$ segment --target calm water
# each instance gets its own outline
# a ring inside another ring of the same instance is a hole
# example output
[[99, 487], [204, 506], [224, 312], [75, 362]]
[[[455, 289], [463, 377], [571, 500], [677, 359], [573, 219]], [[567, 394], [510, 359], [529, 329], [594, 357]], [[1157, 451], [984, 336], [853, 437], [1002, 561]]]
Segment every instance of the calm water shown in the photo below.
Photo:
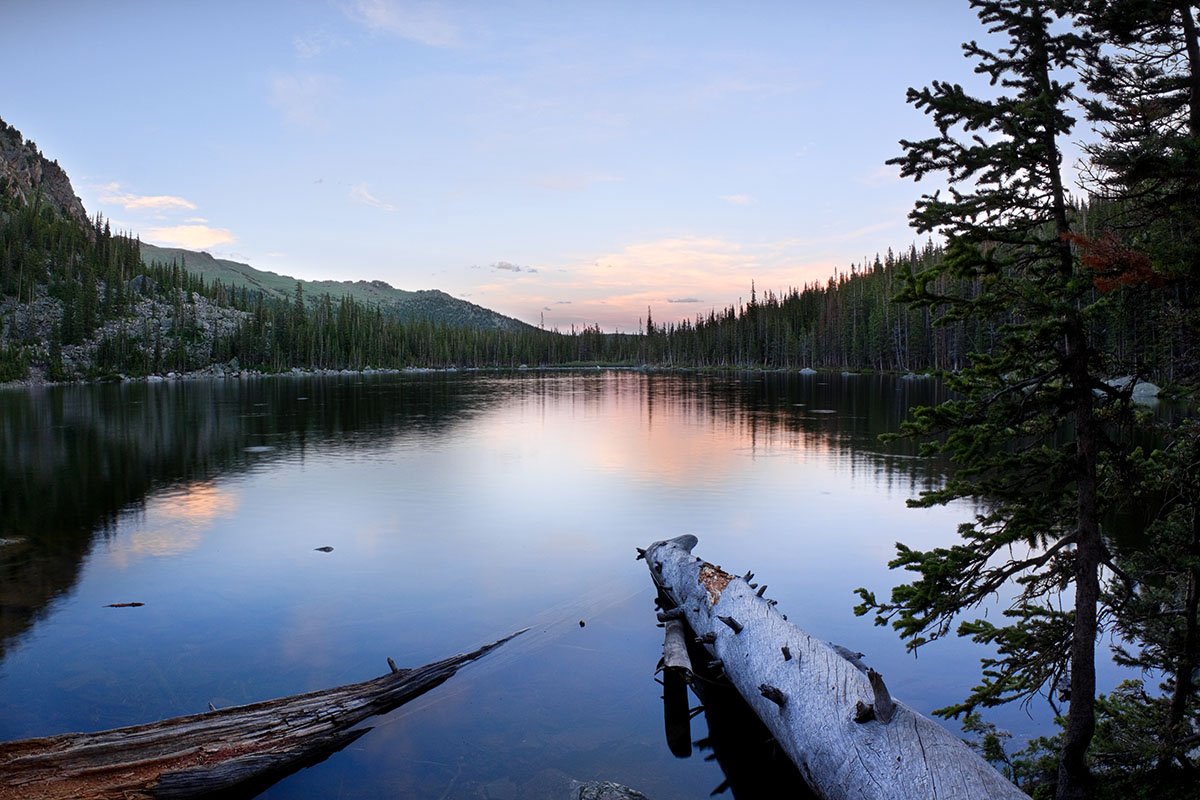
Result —
[[[633, 548], [683, 532], [700, 536], [697, 554], [739, 573], [752, 568], [791, 619], [817, 635], [864, 651], [898, 696], [924, 712], [959, 700], [977, 680], [979, 651], [957, 642], [937, 643], [913, 659], [891, 633], [852, 616], [853, 588], [865, 584], [883, 595], [898, 577], [885, 568], [897, 539], [918, 547], [949, 543], [969, 507], [910, 511], [904, 502], [931, 479], [930, 466], [876, 436], [897, 427], [910, 403], [938, 400], [934, 383], [877, 377], [749, 375], [721, 378], [600, 372], [573, 374], [367, 376], [75, 387], [0, 392], [0, 537], [25, 541], [0, 547], [0, 740], [139, 723], [364, 679], [387, 671], [386, 658], [415, 667], [532, 625], [532, 630], [418, 700], [375, 722], [375, 730], [342, 752], [275, 785], [264, 797], [536, 798], [553, 796], [567, 778], [617, 780], [660, 800], [702, 798], [725, 779], [718, 762], [672, 756], [664, 740], [661, 691], [653, 676], [661, 645], [650, 580]], [[1045, 724], [1014, 707], [994, 717], [1022, 737]], [[709, 734], [702, 715], [692, 723], [693, 740]]]

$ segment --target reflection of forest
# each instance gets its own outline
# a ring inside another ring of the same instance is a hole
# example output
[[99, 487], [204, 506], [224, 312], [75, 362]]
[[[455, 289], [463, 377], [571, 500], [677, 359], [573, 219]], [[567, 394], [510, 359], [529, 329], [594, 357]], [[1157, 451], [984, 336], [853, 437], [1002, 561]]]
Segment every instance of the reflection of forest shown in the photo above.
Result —
[[880, 442], [881, 434], [897, 432], [912, 406], [939, 403], [947, 397], [940, 381], [922, 378], [905, 379], [887, 375], [765, 373], [744, 373], [716, 378], [695, 377], [675, 384], [648, 383], [644, 395], [649, 417], [686, 406], [694, 413], [706, 417], [714, 428], [727, 430], [753, 452], [765, 454], [774, 451], [818, 451], [838, 453], [854, 471], [867, 471], [888, 482], [903, 481], [901, 490], [916, 495], [927, 482], [937, 480], [944, 470], [944, 463], [916, 457], [917, 447], [912, 441]]
[[436, 374], [413, 380], [369, 377], [207, 381], [74, 386], [0, 392], [0, 537], [11, 543], [0, 545], [0, 657], [11, 639], [25, 631], [51, 600], [71, 589], [95, 534], [106, 534], [121, 512], [140, 506], [153, 491], [172, 486], [189, 485], [269, 460], [317, 449], [373, 448], [386, 446], [399, 435], [418, 435], [448, 426], [479, 398], [467, 384]]
[[880, 445], [877, 435], [897, 429], [910, 404], [940, 400], [934, 381], [865, 376], [740, 373], [717, 376], [618, 372], [576, 374], [550, 372], [511, 376], [436, 374], [416, 376], [355, 376], [93, 385], [0, 392], [0, 537], [21, 542], [0, 546], [0, 656], [7, 641], [27, 629], [43, 607], [72, 587], [95, 535], [107, 535], [120, 513], [141, 507], [150, 494], [165, 488], [191, 486], [271, 460], [322, 450], [383, 448], [399, 437], [439, 433], [472, 410], [508, 401], [550, 404], [566, 401], [597, 405], [630, 402], [639, 426], [654, 426], [656, 417], [697, 422], [752, 450], [833, 449], [843, 453], [855, 469], [867, 469], [916, 484], [931, 477], [928, 463], [911, 457], [911, 444]]

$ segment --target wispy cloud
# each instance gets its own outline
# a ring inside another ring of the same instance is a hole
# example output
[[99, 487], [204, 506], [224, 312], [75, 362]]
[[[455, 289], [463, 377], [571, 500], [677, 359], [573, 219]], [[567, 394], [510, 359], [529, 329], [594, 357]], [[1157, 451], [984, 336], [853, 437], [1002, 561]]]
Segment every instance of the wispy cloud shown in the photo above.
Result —
[[361, 182], [351, 187], [350, 196], [357, 201], [388, 212], [394, 212], [398, 210], [396, 206], [381, 199], [372, 194], [366, 182]]
[[373, 32], [391, 34], [407, 40], [433, 47], [455, 47], [461, 45], [461, 36], [459, 28], [448, 16], [441, 4], [429, 2], [403, 2], [399, 0], [357, 0], [344, 9], [349, 16]]
[[881, 186], [900, 182], [904, 180], [900, 175], [899, 170], [895, 165], [885, 164], [876, 167], [865, 175], [860, 175], [854, 179], [859, 184], [871, 187]]
[[329, 76], [311, 73], [298, 75], [277, 75], [272, 78], [270, 84], [270, 103], [281, 112], [289, 123], [307, 127], [324, 128], [329, 124], [324, 109], [329, 97], [333, 96], [337, 84], [336, 80]]
[[749, 205], [753, 202], [753, 198], [746, 194], [732, 194], [730, 195], [722, 195], [721, 199], [731, 204], [743, 206]]
[[154, 243], [191, 249], [203, 249], [235, 242], [236, 238], [228, 229], [192, 224], [152, 228], [146, 231], [145, 238]]
[[504, 261], [499, 261], [490, 265], [491, 269], [495, 270], [512, 272], [517, 273], [523, 272], [528, 273], [537, 273], [538, 269], [526, 266], [524, 267], [515, 263]]
[[119, 183], [113, 182], [100, 187], [100, 202], [118, 204], [128, 210], [154, 210], [177, 209], [195, 210], [198, 206], [182, 197], [167, 195], [139, 195], [123, 191]]
[[[787, 242], [744, 243], [710, 236], [680, 236], [632, 243], [613, 251], [582, 258], [562, 270], [546, 270], [539, 282], [493, 280], [491, 284], [477, 286], [492, 307], [503, 307], [520, 316], [522, 307], [535, 315], [547, 304], [555, 309], [553, 316], [547, 311], [547, 324], [565, 326], [599, 324], [607, 330], [634, 330], [649, 305], [659, 322], [705, 310], [709, 304], [719, 306], [749, 297], [752, 280], [760, 292], [781, 291], [830, 276], [835, 263]], [[569, 296], [571, 303], [557, 300]]]
[[906, 230], [903, 218], [904, 209], [897, 209], [896, 217], [889, 220], [870, 224], [848, 231], [842, 231], [809, 238], [796, 238], [783, 241], [777, 245], [782, 249], [793, 249], [797, 248], [808, 249], [826, 248], [857, 240], [879, 232], [895, 229]]

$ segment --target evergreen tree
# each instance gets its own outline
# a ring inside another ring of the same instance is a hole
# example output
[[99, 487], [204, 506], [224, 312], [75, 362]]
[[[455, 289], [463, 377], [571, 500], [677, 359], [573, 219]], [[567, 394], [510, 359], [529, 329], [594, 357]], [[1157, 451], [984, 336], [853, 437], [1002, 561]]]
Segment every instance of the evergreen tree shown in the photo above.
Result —
[[[1088, 188], [1104, 201], [1100, 235], [1081, 241], [1102, 290], [1120, 287], [1127, 295], [1140, 295], [1141, 336], [1157, 339], [1161, 330], [1171, 331], [1162, 344], [1173, 381], [1194, 388], [1200, 383], [1200, 313], [1197, 308], [1200, 273], [1200, 37], [1196, 4], [1177, 0], [1079, 0], [1074, 4], [1089, 45], [1083, 74], [1090, 92], [1086, 108], [1102, 137], [1089, 148]], [[1154, 754], [1159, 778], [1175, 767], [1195, 771], [1188, 755], [1197, 740], [1200, 709], [1195, 671], [1200, 667], [1200, 499], [1196, 487], [1200, 434], [1195, 424], [1186, 422], [1162, 431], [1162, 447], [1141, 465], [1131, 506], [1136, 508], [1141, 542], [1119, 554], [1123, 575], [1110, 586], [1112, 602], [1120, 608], [1115, 624], [1129, 645], [1118, 649], [1117, 661], [1162, 674], [1164, 697], [1152, 697], [1142, 690], [1128, 692], [1111, 707], [1107, 724], [1128, 747], [1141, 747]], [[1129, 371], [1146, 373], [1149, 365], [1138, 363]]]
[[[1101, 566], [1111, 561], [1099, 525], [1114, 488], [1106, 484], [1117, 449], [1106, 434], [1106, 425], [1128, 414], [1129, 394], [1109, 387], [1098, 378], [1106, 373], [1089, 324], [1105, 307], [1071, 250], [1069, 205], [1061, 174], [1059, 142], [1075, 123], [1066, 110], [1072, 86], [1055, 78], [1081, 54], [1081, 37], [1063, 28], [1050, 3], [1040, 0], [971, 0], [984, 26], [1008, 40], [994, 52], [972, 41], [963, 50], [995, 88], [993, 97], [975, 97], [956, 84], [941, 82], [907, 93], [910, 102], [932, 117], [938, 133], [929, 139], [901, 142], [905, 155], [893, 160], [907, 177], [947, 174], [950, 190], [923, 196], [910, 216], [919, 232], [941, 231], [948, 238], [947, 258], [915, 274], [902, 297], [940, 317], [939, 322], [967, 321], [997, 327], [992, 352], [971, 354], [969, 366], [949, 379], [957, 398], [936, 407], [918, 409], [904, 428], [908, 434], [930, 438], [925, 451], [950, 453], [958, 468], [941, 488], [924, 493], [914, 504], [924, 506], [977, 497], [986, 509], [960, 528], [961, 544], [921, 553], [901, 545], [891, 565], [916, 573], [916, 580], [893, 590], [890, 602], [879, 602], [865, 589], [857, 613], [875, 612], [878, 624], [892, 623], [913, 647], [948, 633], [957, 616], [1011, 585], [1016, 595], [1004, 625], [982, 620], [960, 624], [958, 633], [995, 647], [997, 655], [984, 659], [984, 679], [964, 702], [939, 713], [955, 715], [1069, 684], [1070, 703], [1063, 735], [1057, 789], [1059, 798], [1089, 797], [1091, 783], [1086, 754], [1095, 729], [1095, 658]], [[1063, 612], [1056, 601], [1066, 585], [1073, 586], [1074, 609]]]

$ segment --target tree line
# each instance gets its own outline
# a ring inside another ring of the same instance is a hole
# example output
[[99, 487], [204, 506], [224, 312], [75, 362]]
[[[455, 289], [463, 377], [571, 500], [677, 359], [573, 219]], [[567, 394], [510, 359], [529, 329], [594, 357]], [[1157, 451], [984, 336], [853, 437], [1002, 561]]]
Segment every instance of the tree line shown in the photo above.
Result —
[[[52, 379], [191, 371], [236, 359], [244, 368], [278, 372], [295, 367], [323, 369], [557, 366], [594, 364], [694, 368], [834, 369], [921, 372], [957, 371], [971, 363], [972, 354], [992, 350], [1005, 319], [947, 318], [947, 307], [919, 307], [895, 302], [909, 277], [934, 268], [946, 259], [945, 247], [929, 239], [896, 255], [892, 250], [838, 272], [826, 281], [780, 292], [749, 290], [750, 300], [683, 320], [655, 325], [650, 308], [637, 334], [604, 333], [598, 324], [568, 331], [533, 329], [518, 332], [462, 327], [432, 320], [400, 321], [383, 308], [347, 297], [305, 296], [300, 286], [290, 302], [245, 287], [205, 281], [174, 262], [143, 265], [136, 236], [113, 232], [101, 217], [86, 230], [37, 203], [19, 208], [10, 198], [0, 211], [0, 292], [25, 306], [50, 297], [59, 307], [48, 337], [32, 326], [21, 334], [10, 311], [6, 340], [0, 344], [0, 380], [21, 379], [32, 364]], [[1126, 292], [1111, 298], [1089, 323], [1101, 345], [1159, 382], [1174, 384], [1191, 358], [1179, 319], [1192, 300], [1189, 286], [1175, 285], [1154, 296]], [[1069, 208], [1079, 230], [1101, 237], [1116, 212], [1111, 201], [1095, 199]], [[196, 298], [242, 313], [232, 329], [205, 335], [195, 317]], [[61, 346], [94, 341], [94, 357], [84, 372], [68, 375], [61, 366]], [[948, 275], [937, 278], [942, 292], [979, 293], [980, 279]], [[147, 297], [157, 301], [151, 316], [134, 320], [133, 303]]]

